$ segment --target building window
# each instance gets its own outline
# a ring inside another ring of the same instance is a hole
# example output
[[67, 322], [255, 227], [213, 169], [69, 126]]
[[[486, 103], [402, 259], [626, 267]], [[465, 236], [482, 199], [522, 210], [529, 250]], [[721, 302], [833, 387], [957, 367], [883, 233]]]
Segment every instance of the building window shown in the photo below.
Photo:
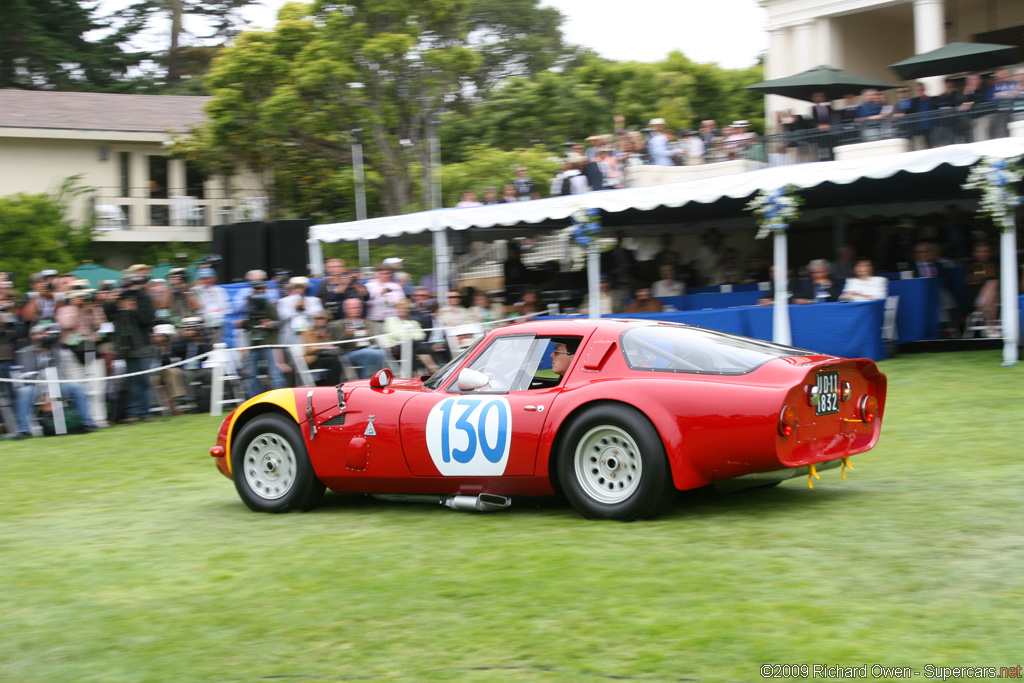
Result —
[[170, 226], [169, 205], [149, 205], [150, 221], [150, 226]]
[[168, 198], [168, 161], [164, 156], [148, 155], [149, 175], [149, 196], [152, 198], [159, 198], [164, 199]]
[[192, 162], [185, 161], [186, 185], [186, 195], [192, 197], [199, 199], [205, 199], [204, 189], [204, 185], [207, 179], [206, 175]]
[[130, 152], [119, 152], [119, 170], [120, 192], [120, 197], [129, 197], [131, 185], [130, 182]]

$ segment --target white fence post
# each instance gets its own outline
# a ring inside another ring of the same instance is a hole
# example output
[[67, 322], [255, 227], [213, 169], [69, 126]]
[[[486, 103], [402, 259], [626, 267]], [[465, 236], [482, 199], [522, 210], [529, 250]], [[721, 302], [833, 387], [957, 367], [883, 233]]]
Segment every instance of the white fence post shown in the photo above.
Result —
[[226, 350], [227, 346], [224, 342], [219, 342], [214, 345], [214, 351], [212, 355], [212, 375], [211, 386], [210, 415], [215, 417], [222, 415], [222, 406], [224, 391], [224, 365], [226, 357]]

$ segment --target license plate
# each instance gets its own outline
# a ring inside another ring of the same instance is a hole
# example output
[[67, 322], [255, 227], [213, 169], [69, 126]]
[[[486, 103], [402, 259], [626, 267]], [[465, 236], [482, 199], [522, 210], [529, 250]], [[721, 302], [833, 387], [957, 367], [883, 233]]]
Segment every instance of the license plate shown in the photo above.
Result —
[[816, 411], [817, 416], [837, 413], [839, 410], [839, 371], [819, 373], [816, 377], [817, 400]]

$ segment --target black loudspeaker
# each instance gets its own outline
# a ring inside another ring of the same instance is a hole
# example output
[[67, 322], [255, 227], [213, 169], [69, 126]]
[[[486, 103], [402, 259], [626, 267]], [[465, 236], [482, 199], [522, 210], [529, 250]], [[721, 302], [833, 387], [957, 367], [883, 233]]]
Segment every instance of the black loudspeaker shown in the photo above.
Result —
[[232, 224], [232, 257], [230, 271], [231, 282], [244, 280], [245, 273], [252, 269], [264, 269], [268, 257], [266, 235], [268, 231], [267, 222], [257, 221]]
[[228, 277], [228, 270], [227, 263], [230, 257], [232, 243], [231, 236], [230, 225], [218, 225], [213, 227], [213, 234], [211, 244], [212, 253], [219, 255], [223, 258], [213, 265], [217, 274], [218, 282], [223, 283], [227, 283], [231, 281]]
[[283, 268], [296, 275], [306, 275], [307, 255], [307, 237], [310, 220], [283, 220], [279, 221], [252, 221], [215, 226], [213, 232], [212, 249], [223, 258], [215, 267], [220, 283], [229, 283], [243, 280], [249, 270], [262, 269], [272, 277], [274, 270]]
[[308, 252], [307, 238], [310, 220], [278, 220], [267, 224], [266, 240], [268, 261], [266, 271], [271, 274], [278, 269], [284, 269], [296, 275], [302, 275], [307, 274]]

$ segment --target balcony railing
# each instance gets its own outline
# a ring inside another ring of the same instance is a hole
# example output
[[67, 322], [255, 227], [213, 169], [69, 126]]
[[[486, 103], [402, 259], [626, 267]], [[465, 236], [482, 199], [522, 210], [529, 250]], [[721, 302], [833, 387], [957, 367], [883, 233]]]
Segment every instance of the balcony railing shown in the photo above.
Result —
[[201, 198], [172, 190], [151, 192], [149, 188], [130, 188], [127, 197], [122, 188], [100, 187], [93, 196], [93, 204], [97, 222], [97, 229], [101, 231], [122, 230], [147, 230], [160, 229], [187, 230], [246, 220], [261, 220], [268, 217], [268, 202], [266, 197], [256, 196], [255, 192], [238, 191], [227, 194], [204, 192]]
[[965, 111], [954, 109], [942, 109], [899, 116], [890, 115], [879, 120], [839, 123], [826, 130], [808, 128], [752, 138], [740, 141], [721, 141], [706, 146], [706, 163], [740, 159], [745, 159], [773, 166], [832, 159], [834, 149], [844, 145], [900, 138], [908, 140], [910, 149], [974, 142], [1008, 136], [1008, 123], [1024, 119], [1024, 98], [999, 102], [985, 103]]

